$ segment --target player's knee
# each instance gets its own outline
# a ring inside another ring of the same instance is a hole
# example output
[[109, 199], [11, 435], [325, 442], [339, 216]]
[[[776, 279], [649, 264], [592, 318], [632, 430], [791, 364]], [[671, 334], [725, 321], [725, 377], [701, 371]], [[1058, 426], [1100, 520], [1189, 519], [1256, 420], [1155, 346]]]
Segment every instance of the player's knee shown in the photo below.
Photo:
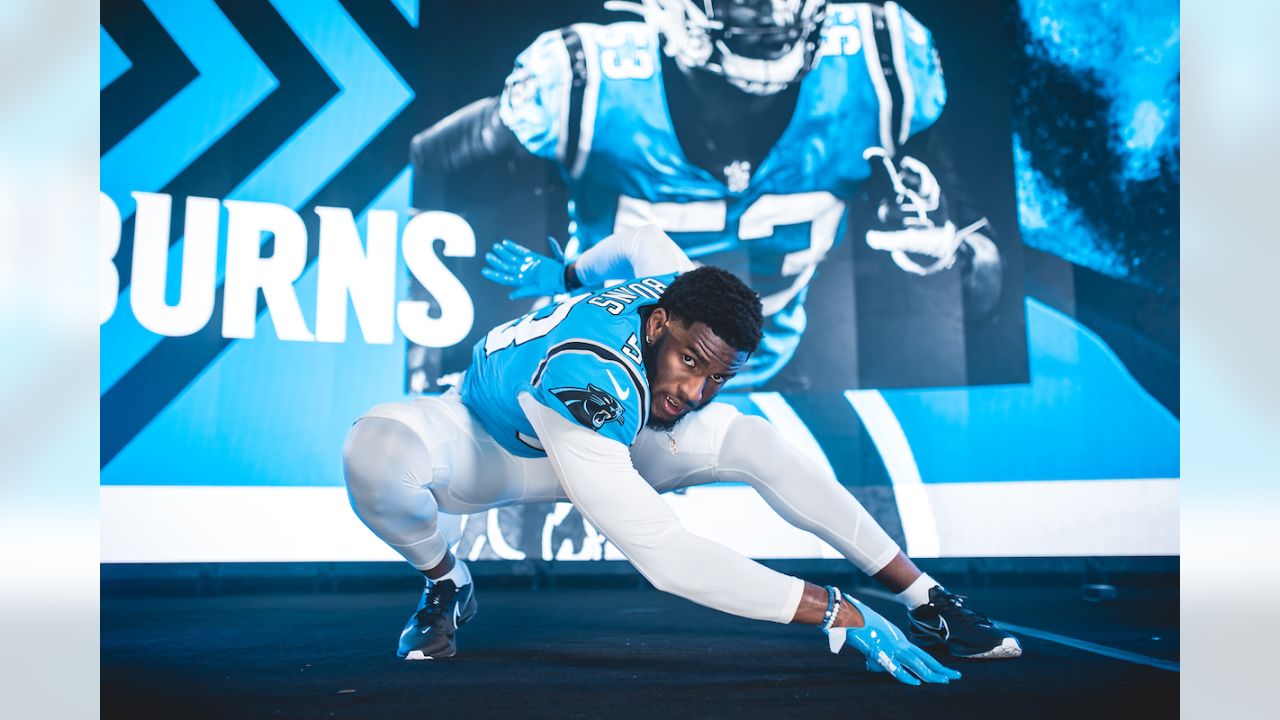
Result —
[[375, 511], [381, 495], [378, 469], [374, 465], [370, 446], [372, 441], [370, 429], [366, 421], [357, 421], [348, 432], [342, 450], [343, 474], [351, 504], [358, 514]]
[[357, 422], [348, 433], [343, 449], [343, 474], [352, 506], [363, 519], [394, 514], [403, 503], [404, 467], [412, 461], [405, 455], [421, 444], [411, 430], [399, 422], [380, 418], [364, 418]]

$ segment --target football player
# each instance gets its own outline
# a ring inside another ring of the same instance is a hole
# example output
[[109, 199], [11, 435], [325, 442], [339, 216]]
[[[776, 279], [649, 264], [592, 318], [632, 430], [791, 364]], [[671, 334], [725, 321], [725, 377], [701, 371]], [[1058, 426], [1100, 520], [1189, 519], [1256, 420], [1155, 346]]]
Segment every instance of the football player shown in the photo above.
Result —
[[655, 587], [718, 610], [754, 619], [819, 625], [828, 635], [833, 653], [848, 644], [866, 656], [868, 669], [887, 671], [903, 683], [944, 682], [960, 677], [915, 647], [897, 628], [851, 596], [780, 574], [685, 529], [657, 493], [703, 483], [730, 481], [749, 483], [788, 522], [816, 534], [893, 593], [909, 610], [912, 635], [966, 657], [1009, 657], [1021, 654], [1018, 642], [917, 568], [832, 473], [795, 448], [768, 422], [713, 401], [760, 347], [764, 319], [760, 298], [732, 274], [715, 267], [696, 268], [665, 233], [652, 226], [617, 233], [565, 265], [508, 243], [494, 250], [488, 275], [511, 286], [555, 284], [570, 296], [498, 326], [478, 342], [460, 387], [442, 395], [376, 406], [354, 424], [343, 447], [344, 473], [353, 509], [364, 523], [427, 577], [421, 601], [401, 633], [397, 655], [408, 660], [451, 657], [456, 651], [456, 631], [477, 613], [476, 597], [467, 564], [453, 555], [438, 523], [438, 513], [473, 513], [511, 504], [569, 500]]
[[411, 147], [417, 208], [440, 208], [442, 189], [454, 172], [486, 160], [540, 158], [554, 164], [570, 190], [571, 249], [588, 248], [615, 231], [653, 223], [669, 233], [690, 258], [734, 269], [761, 294], [765, 318], [762, 345], [735, 379], [733, 389], [755, 389], [776, 375], [795, 353], [806, 326], [805, 298], [819, 263], [843, 237], [849, 203], [869, 192], [876, 211], [864, 239], [909, 273], [924, 275], [945, 270], [960, 260], [969, 318], [991, 312], [1000, 296], [1001, 260], [983, 218], [957, 225], [935, 172], [917, 157], [920, 133], [932, 125], [943, 109], [947, 92], [930, 32], [897, 4], [830, 4], [825, 0], [647, 0], [605, 3], [610, 8], [638, 13], [643, 21], [574, 25], [544, 33], [518, 56], [501, 94], [469, 105], [416, 136]]

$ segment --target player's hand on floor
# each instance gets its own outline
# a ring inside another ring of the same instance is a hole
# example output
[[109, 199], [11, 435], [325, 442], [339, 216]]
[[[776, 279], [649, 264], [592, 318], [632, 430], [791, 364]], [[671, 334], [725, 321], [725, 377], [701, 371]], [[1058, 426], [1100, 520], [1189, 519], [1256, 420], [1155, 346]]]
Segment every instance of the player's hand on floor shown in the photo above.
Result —
[[564, 281], [565, 265], [562, 252], [553, 238], [547, 238], [554, 257], [549, 257], [530, 250], [506, 238], [493, 246], [492, 250], [485, 255], [486, 265], [481, 271], [482, 276], [500, 284], [517, 288], [508, 295], [512, 299], [552, 295], [565, 292]]
[[844, 600], [854, 605], [864, 618], [864, 625], [860, 627], [834, 627], [827, 630], [831, 652], [838, 653], [845, 644], [855, 649], [865, 657], [867, 669], [876, 672], [889, 672], [896, 680], [909, 685], [919, 685], [923, 682], [944, 684], [961, 677], [960, 673], [945, 667], [930, 655], [910, 642], [898, 628], [863, 603], [845, 594]]

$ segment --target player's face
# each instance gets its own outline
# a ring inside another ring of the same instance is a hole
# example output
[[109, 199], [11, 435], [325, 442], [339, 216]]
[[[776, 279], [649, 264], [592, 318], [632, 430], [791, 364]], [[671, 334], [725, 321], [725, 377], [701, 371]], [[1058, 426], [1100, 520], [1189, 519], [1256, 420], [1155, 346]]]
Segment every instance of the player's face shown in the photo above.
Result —
[[650, 316], [646, 324], [646, 335], [654, 340], [646, 349], [646, 369], [649, 375], [651, 395], [650, 425], [662, 429], [668, 429], [687, 414], [705, 407], [746, 362], [749, 353], [737, 350], [722, 340], [706, 325], [700, 322], [687, 326], [679, 320], [671, 317], [659, 307]]
[[775, 16], [772, 0], [732, 0], [716, 8], [716, 16], [724, 22], [726, 28], [721, 39], [732, 52], [747, 58], [773, 60], [783, 56], [797, 43], [803, 41], [808, 28], [796, 20], [794, 11], [789, 20], [780, 22]]

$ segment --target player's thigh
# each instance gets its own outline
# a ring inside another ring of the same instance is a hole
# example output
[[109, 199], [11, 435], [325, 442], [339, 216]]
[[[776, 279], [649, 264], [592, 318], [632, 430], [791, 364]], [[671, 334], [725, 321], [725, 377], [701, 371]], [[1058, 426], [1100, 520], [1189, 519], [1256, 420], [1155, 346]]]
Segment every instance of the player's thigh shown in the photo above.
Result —
[[687, 416], [670, 432], [645, 428], [630, 449], [635, 469], [659, 492], [717, 481], [716, 470], [721, 449], [726, 434], [734, 419], [741, 415], [732, 405], [714, 402]]
[[[422, 514], [422, 497], [430, 497], [427, 488], [431, 478], [431, 457], [423, 442], [409, 426], [397, 419], [366, 415], [358, 420], [348, 432], [343, 448], [343, 473], [352, 506], [365, 522], [374, 522], [378, 519]], [[434, 501], [429, 501], [430, 508], [434, 508]]]
[[441, 510], [448, 513], [473, 513], [517, 501], [522, 498], [525, 484], [519, 459], [502, 449], [464, 405], [456, 392], [439, 396], [381, 405], [368, 412], [368, 417], [386, 417], [398, 420], [412, 429], [424, 443], [430, 463], [429, 480], [425, 486], [434, 496]]

